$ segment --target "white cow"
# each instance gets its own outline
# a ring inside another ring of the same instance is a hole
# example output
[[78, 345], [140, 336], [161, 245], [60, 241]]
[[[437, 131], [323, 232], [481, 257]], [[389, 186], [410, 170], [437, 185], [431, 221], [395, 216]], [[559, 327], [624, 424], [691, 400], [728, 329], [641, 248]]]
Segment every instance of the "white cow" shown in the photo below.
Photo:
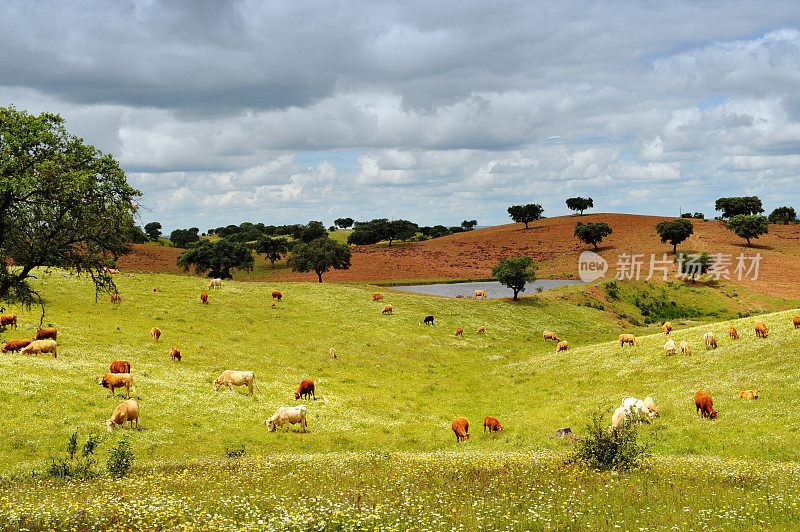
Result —
[[129, 422], [132, 430], [134, 421], [136, 422], [137, 429], [138, 429], [139, 407], [139, 402], [137, 398], [132, 398], [119, 404], [115, 409], [111, 417], [104, 423], [110, 433], [117, 425], [121, 425], [124, 429], [125, 422]]
[[284, 427], [287, 423], [292, 424], [300, 423], [302, 431], [306, 433], [307, 425], [307, 421], [306, 417], [307, 413], [307, 407], [304, 405], [297, 405], [299, 406], [287, 407], [280, 407], [270, 419], [265, 422], [269, 431], [275, 431], [279, 427]]
[[250, 394], [253, 394], [253, 387], [259, 389], [255, 382], [255, 376], [253, 371], [243, 371], [225, 370], [213, 383], [216, 391], [218, 391], [221, 386], [226, 386], [230, 389], [234, 386], [246, 385], [248, 387]]
[[664, 346], [665, 354], [668, 355], [674, 355], [678, 352], [677, 351], [676, 345], [674, 341], [670, 339], [665, 342]]
[[209, 288], [221, 288], [222, 282], [223, 281], [219, 278], [214, 278], [209, 282], [208, 287]]
[[617, 431], [622, 425], [626, 419], [633, 423], [643, 421], [652, 422], [653, 419], [658, 416], [658, 412], [651, 397], [647, 397], [644, 401], [638, 399], [634, 397], [626, 397], [623, 401], [621, 406], [616, 409], [612, 416], [612, 428]]
[[55, 340], [49, 339], [42, 340], [35, 340], [33, 341], [21, 350], [21, 354], [33, 354], [52, 353], [53, 357], [57, 358], [57, 344]]

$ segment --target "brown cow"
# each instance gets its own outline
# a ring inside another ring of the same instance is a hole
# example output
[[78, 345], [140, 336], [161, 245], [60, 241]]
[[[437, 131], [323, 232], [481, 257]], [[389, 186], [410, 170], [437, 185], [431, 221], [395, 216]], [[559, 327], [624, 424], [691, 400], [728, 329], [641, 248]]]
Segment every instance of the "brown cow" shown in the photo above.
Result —
[[762, 322], [761, 323], [760, 321], [755, 323], [754, 328], [755, 328], [756, 336], [762, 338], [766, 338], [768, 334], [768, 329], [766, 325]]
[[181, 353], [179, 349], [172, 347], [170, 350], [170, 356], [172, 361], [175, 362], [180, 362], [181, 360]]
[[672, 324], [669, 322], [665, 322], [662, 327], [662, 331], [666, 337], [672, 330]]
[[637, 344], [637, 340], [636, 337], [632, 334], [620, 334], [619, 337], [620, 345], [621, 347], [628, 343], [634, 346], [638, 345]]
[[382, 311], [380, 312], [383, 314], [392, 314], [393, 309], [392, 305], [386, 305]]
[[17, 329], [17, 314], [2, 314], [0, 317], [0, 327], [4, 327], [10, 325], [13, 329]]
[[18, 351], [22, 349], [30, 344], [32, 340], [28, 339], [10, 339], [2, 348], [3, 353], [9, 352]]
[[154, 287], [153, 292], [162, 293], [162, 290], [157, 288], [155, 288]]
[[112, 294], [110, 297], [110, 301], [113, 305], [115, 303], [117, 304], [121, 303], [121, 296], [118, 294]]
[[729, 328], [729, 335], [731, 339], [739, 339], [739, 335], [735, 327], [731, 326]]
[[477, 334], [480, 334], [485, 333], [485, 326], [479, 326], [477, 330]]
[[37, 340], [50, 339], [57, 340], [57, 328], [45, 328], [43, 329], [37, 329], [36, 335], [34, 339]]
[[455, 336], [463, 336], [463, 329], [462, 327], [459, 327], [456, 329]]
[[202, 304], [208, 304], [208, 295], [206, 292], [202, 292], [200, 295], [200, 299]]
[[154, 341], [158, 341], [160, 337], [161, 333], [161, 330], [156, 327], [153, 327], [150, 332], [151, 336]]
[[132, 383], [132, 376], [128, 373], [109, 373], [96, 377], [97, 383], [109, 389], [109, 397], [114, 395], [115, 388], [126, 387], [126, 393], [125, 397], [129, 398], [130, 394], [130, 390]]
[[110, 367], [110, 373], [130, 373], [131, 366], [129, 362], [125, 361], [113, 361]]
[[800, 316], [795, 315], [793, 318], [793, 324], [795, 329], [797, 329], [799, 326], [800, 328]]
[[568, 348], [568, 343], [565, 339], [564, 341], [560, 341], [557, 345], [556, 353], [563, 351], [566, 351]]
[[463, 417], [457, 417], [452, 423], [451, 427], [456, 436], [458, 442], [466, 440], [470, 436], [468, 432], [469, 427], [469, 423], [467, 419]]
[[303, 398], [307, 400], [312, 397], [315, 401], [315, 387], [314, 382], [311, 378], [302, 380], [298, 389], [295, 393], [294, 396], [296, 400]]
[[282, 297], [282, 295], [280, 291], [274, 290], [272, 293], [272, 298], [281, 301]]
[[759, 390], [755, 389], [756, 390], [751, 390], [741, 391], [739, 395], [740, 398], [753, 399], [758, 399], [759, 395]]
[[705, 390], [698, 390], [695, 395], [696, 411], [701, 414], [705, 418], [716, 419], [718, 412], [713, 409], [713, 400]]
[[558, 342], [561, 340], [557, 337], [556, 333], [549, 331], [543, 331], [543, 339], [546, 340], [554, 340], [554, 341]]
[[503, 430], [503, 429], [498, 420], [494, 417], [486, 416], [483, 421], [484, 433], [485, 433], [488, 427], [489, 432], [498, 432]]
[[373, 293], [375, 294], [372, 294], [373, 301], [382, 301], [383, 299], [383, 295], [378, 293]]

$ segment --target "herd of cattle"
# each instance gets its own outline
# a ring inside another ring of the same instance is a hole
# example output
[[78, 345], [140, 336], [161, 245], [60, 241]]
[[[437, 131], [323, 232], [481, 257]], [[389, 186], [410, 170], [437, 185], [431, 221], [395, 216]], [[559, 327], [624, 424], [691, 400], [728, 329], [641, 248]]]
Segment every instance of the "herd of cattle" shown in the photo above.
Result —
[[[110, 367], [110, 372], [96, 377], [98, 383], [109, 390], [109, 396], [113, 396], [117, 388], [124, 388], [126, 401], [119, 404], [105, 424], [109, 431], [128, 422], [132, 428], [135, 421], [138, 429], [139, 399], [129, 397], [133, 381], [130, 362], [124, 361], [113, 361]], [[626, 423], [651, 422], [660, 414], [651, 396], [641, 400], [634, 397], [625, 397], [621, 405], [613, 412], [610, 430], [618, 430]], [[33, 339], [10, 339], [2, 347], [2, 353], [18, 351], [22, 354], [50, 353], [57, 358], [57, 328], [38, 328]], [[307, 428], [307, 406], [300, 405], [280, 408], [265, 423], [270, 431], [293, 424], [300, 424], [301, 430], [305, 432]], [[253, 371], [224, 370], [212, 383], [216, 392], [222, 387], [246, 386], [251, 394], [258, 389]], [[698, 390], [694, 398], [697, 412], [705, 418], [716, 419], [718, 413], [713, 407], [713, 400], [705, 390]], [[295, 399], [316, 400], [314, 380], [303, 379], [294, 395]], [[469, 421], [463, 417], [456, 417], [451, 426], [458, 443], [469, 438]], [[692, 355], [689, 343], [683, 339], [676, 347], [675, 340], [667, 339], [664, 345], [665, 355], [677, 355], [678, 347], [684, 356]], [[568, 350], [569, 343], [561, 339], [553, 331], [543, 331], [543, 339], [555, 341], [557, 353]], [[491, 433], [502, 431], [503, 427], [495, 417], [486, 416], [483, 422], [484, 434], [487, 430]], [[0, 327], [17, 328], [17, 315], [4, 313], [0, 318]], [[705, 332], [702, 337], [706, 350], [716, 349], [718, 345], [715, 335], [711, 332]], [[626, 345], [637, 346], [638, 341], [634, 334], [619, 334], [620, 348]], [[767, 326], [758, 320], [753, 327], [757, 338], [766, 338], [769, 333]], [[744, 390], [739, 393], [739, 397], [745, 399], [758, 399], [759, 390]], [[172, 347], [169, 354], [173, 362], [181, 362], [180, 349]], [[161, 336], [161, 330], [154, 326], [150, 332], [152, 340], [158, 342]], [[666, 338], [673, 329], [671, 322], [665, 322], [661, 328]], [[732, 341], [741, 338], [732, 325], [727, 332]], [[222, 288], [221, 279], [212, 279], [207, 288]], [[276, 300], [281, 301], [283, 295], [275, 289], [272, 293], [274, 309]], [[476, 290], [474, 299], [487, 298], [484, 290]], [[434, 325], [434, 316], [426, 316], [423, 321], [425, 325]], [[800, 328], [800, 316], [794, 316], [792, 321], [795, 329]], [[202, 304], [208, 304], [208, 293], [202, 292], [200, 298]], [[380, 313], [391, 314], [393, 309], [392, 305], [386, 305]], [[122, 300], [117, 293], [111, 297], [111, 303], [118, 303]], [[383, 295], [372, 294], [373, 301], [383, 301]], [[463, 328], [458, 326], [455, 336], [463, 336]], [[335, 348], [330, 348], [330, 356], [337, 359]], [[477, 333], [485, 333], [485, 326], [478, 326]], [[570, 433], [569, 429], [558, 429]]]

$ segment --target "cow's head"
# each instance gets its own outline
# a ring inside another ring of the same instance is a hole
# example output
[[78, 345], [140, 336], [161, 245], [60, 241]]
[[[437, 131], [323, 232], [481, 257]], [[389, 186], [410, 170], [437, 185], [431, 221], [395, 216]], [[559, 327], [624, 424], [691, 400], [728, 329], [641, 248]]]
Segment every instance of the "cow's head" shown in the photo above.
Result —
[[221, 380], [222, 379], [218, 378], [213, 382], [213, 384], [215, 391], [218, 391], [221, 385]]
[[712, 409], [712, 410], [710, 413], [709, 418], [714, 420], [717, 419], [718, 412]]
[[299, 391], [297, 392], [295, 392], [294, 396], [297, 401], [300, 397], [300, 395]]
[[272, 419], [265, 421], [266, 426], [267, 424], [268, 430], [268, 431], [272, 432], [276, 430], [276, 426], [274, 422], [273, 422]]
[[106, 387], [108, 386], [105, 375], [101, 375], [97, 377], [97, 383], [103, 386]]

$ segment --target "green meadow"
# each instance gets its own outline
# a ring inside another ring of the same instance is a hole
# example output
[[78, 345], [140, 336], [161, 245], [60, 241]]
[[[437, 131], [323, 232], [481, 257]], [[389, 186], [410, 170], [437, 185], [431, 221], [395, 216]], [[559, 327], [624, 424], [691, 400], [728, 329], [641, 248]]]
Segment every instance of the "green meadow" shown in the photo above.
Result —
[[[122, 302], [117, 306], [94, 294], [90, 281], [55, 270], [38, 274], [37, 286], [48, 304], [44, 324], [58, 327], [58, 357], [0, 354], [0, 466], [0, 521], [11, 529], [183, 529], [352, 529], [545, 529], [557, 527], [662, 529], [684, 521], [697, 528], [790, 528], [799, 515], [788, 495], [797, 493], [800, 452], [799, 330], [792, 328], [793, 310], [710, 323], [673, 320], [672, 339], [691, 343], [692, 356], [665, 356], [659, 324], [625, 327], [613, 312], [544, 295], [519, 301], [447, 299], [350, 284], [225, 282], [221, 289], [209, 290], [202, 278], [156, 274], [117, 275]], [[591, 410], [615, 408], [625, 396], [653, 396], [661, 416], [641, 430], [654, 455], [643, 469], [627, 473], [600, 473], [562, 464], [571, 444], [548, 437], [564, 426], [580, 434]], [[140, 407], [140, 430], [107, 432], [102, 423], [123, 398], [119, 390], [114, 398], [94, 380], [115, 360], [129, 360]], [[53, 481], [44, 474], [51, 459], [63, 457], [67, 439], [77, 430], [81, 443], [90, 432], [102, 435], [97, 454], [100, 479]], [[296, 404], [293, 394], [302, 378], [316, 381], [316, 400], [308, 402], [308, 431], [269, 432], [263, 422], [279, 407]], [[113, 482], [103, 476], [107, 453], [124, 433], [129, 435], [136, 465], [131, 476]], [[225, 369], [254, 370], [258, 389], [252, 397], [243, 389], [213, 391], [212, 381]], [[34, 336], [40, 310], [17, 309], [20, 330], [5, 330], [2, 339]], [[700, 387], [710, 392], [720, 418], [709, 422], [696, 415], [692, 396]], [[457, 415], [469, 419], [471, 439], [458, 445], [449, 425]], [[570, 342], [570, 350], [558, 354], [541, 336], [547, 328]], [[482, 418], [496, 416], [506, 429], [498, 435], [483, 435]], [[638, 347], [619, 347], [619, 332], [633, 332], [641, 338]], [[719, 349], [705, 351], [701, 337], [708, 330], [718, 335]], [[635, 503], [659, 509], [649, 518], [634, 510], [614, 510]], [[763, 320], [771, 330], [767, 339], [755, 338], [754, 321]], [[758, 388], [759, 400], [739, 400], [738, 391]], [[226, 458], [226, 449], [243, 447], [246, 455], [238, 460]], [[181, 349], [183, 362], [170, 362], [169, 347]], [[737, 326], [741, 340], [728, 339], [728, 325]], [[419, 324], [426, 315], [436, 316], [434, 328]], [[149, 338], [153, 325], [163, 332], [158, 343]], [[200, 305], [199, 292], [208, 291], [210, 305]], [[274, 288], [285, 296], [271, 309]], [[385, 303], [394, 306], [393, 315], [380, 315]], [[375, 290], [384, 294], [384, 302], [371, 301]], [[454, 337], [456, 327], [464, 327], [464, 337]]]

